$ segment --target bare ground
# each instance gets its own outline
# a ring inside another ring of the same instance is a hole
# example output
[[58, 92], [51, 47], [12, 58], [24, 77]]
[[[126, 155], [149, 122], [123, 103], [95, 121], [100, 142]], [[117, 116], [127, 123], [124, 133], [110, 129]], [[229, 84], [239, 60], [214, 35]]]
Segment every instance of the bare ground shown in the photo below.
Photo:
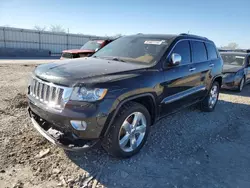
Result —
[[246, 188], [250, 187], [250, 86], [246, 86], [241, 94], [225, 91], [220, 96], [220, 100], [215, 111], [211, 113], [204, 113], [192, 107], [163, 119], [152, 127], [148, 141], [140, 153], [132, 158], [124, 160], [116, 159], [107, 155], [101, 147], [97, 146], [88, 152], [82, 153], [66, 152], [52, 145], [34, 130], [27, 114], [27, 103], [25, 97], [28, 76], [33, 69], [35, 65], [8, 65], [0, 64], [0, 187], [35, 187], [39, 188], [50, 187], [132, 187], [143, 188], [147, 187], [200, 188], [205, 187]]

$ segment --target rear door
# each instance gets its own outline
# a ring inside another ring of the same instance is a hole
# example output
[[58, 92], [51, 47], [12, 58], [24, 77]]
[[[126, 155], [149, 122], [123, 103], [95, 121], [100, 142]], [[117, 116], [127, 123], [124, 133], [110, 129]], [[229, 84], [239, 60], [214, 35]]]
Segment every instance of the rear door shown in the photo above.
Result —
[[161, 103], [161, 117], [167, 114], [177, 110], [180, 108], [190, 104], [190, 103], [194, 102], [190, 96], [199, 88], [195, 88], [198, 84], [199, 79], [198, 76], [194, 70], [195, 69], [192, 63], [190, 41], [188, 40], [181, 40], [174, 46], [172, 51], [168, 56], [168, 61], [173, 53], [177, 53], [177, 54], [181, 55], [182, 59], [180, 64], [176, 66], [170, 66], [166, 67], [164, 71], [165, 81], [162, 85], [164, 88], [163, 95], [163, 99]]
[[204, 96], [206, 91], [206, 81], [208, 81], [207, 79], [209, 76], [209, 71], [213, 68], [214, 64], [213, 60], [209, 60], [208, 57], [208, 52], [205, 44], [203, 41], [193, 40], [191, 42], [192, 55], [192, 59], [193, 59], [192, 65], [195, 69], [193, 73], [195, 77], [195, 78], [194, 82], [196, 83], [195, 87], [199, 88], [199, 92], [198, 90], [192, 97], [193, 100], [197, 100]]

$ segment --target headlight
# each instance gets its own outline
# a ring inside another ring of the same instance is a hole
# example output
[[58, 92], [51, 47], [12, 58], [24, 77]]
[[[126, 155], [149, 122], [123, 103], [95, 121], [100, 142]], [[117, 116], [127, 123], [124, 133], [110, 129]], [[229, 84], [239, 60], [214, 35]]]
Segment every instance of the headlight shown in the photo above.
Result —
[[243, 75], [243, 72], [241, 71], [239, 71], [234, 75], [239, 76]]
[[73, 90], [72, 94], [70, 98], [72, 100], [82, 101], [86, 101], [90, 102], [97, 101], [103, 99], [107, 92], [107, 89], [99, 88], [90, 89], [83, 87], [75, 87]]
[[224, 75], [223, 73], [223, 78], [230, 77], [236, 76], [235, 75], [235, 73], [225, 73]]

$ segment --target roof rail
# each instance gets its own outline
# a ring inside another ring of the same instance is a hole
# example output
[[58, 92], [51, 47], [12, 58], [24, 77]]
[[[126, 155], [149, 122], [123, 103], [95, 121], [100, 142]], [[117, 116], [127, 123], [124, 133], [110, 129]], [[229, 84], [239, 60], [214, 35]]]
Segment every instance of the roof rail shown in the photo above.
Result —
[[208, 38], [201, 36], [190, 34], [186, 33], [182, 33], [179, 35], [184, 36], [188, 36], [193, 37], [202, 38], [208, 40]]
[[221, 52], [237, 52], [250, 53], [250, 49], [217, 49]]

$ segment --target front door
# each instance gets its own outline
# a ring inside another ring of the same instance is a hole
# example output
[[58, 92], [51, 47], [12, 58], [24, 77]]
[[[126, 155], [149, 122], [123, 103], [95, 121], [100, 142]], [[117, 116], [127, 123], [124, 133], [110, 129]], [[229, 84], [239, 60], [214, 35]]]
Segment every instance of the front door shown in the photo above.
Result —
[[191, 55], [190, 40], [182, 40], [177, 43], [170, 54], [169, 53], [168, 60], [174, 52], [181, 55], [182, 59], [179, 65], [165, 68], [164, 72], [165, 78], [165, 82], [161, 84], [164, 88], [163, 99], [161, 102], [161, 117], [175, 111], [182, 107], [186, 106], [193, 102], [194, 102], [190, 96], [193, 93], [200, 89], [198, 85], [200, 75], [197, 74], [195, 66], [192, 64]]

